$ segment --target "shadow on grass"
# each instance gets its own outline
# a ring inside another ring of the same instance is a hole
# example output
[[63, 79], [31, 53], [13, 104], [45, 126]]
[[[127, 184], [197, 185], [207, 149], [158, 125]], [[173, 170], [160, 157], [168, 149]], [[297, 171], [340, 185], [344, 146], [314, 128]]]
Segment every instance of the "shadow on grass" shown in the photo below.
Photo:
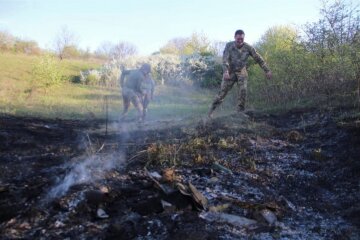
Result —
[[106, 95], [108, 99], [109, 100], [122, 100], [121, 95], [117, 94], [103, 95], [105, 94], [82, 94], [84, 95], [80, 95], [72, 96], [73, 99], [86, 100], [98, 100], [103, 99]]

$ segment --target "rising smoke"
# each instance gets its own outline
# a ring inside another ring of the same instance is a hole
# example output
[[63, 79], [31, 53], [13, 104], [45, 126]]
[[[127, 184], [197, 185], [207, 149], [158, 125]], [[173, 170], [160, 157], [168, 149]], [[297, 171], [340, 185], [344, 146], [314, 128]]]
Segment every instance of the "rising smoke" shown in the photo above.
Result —
[[104, 178], [109, 171], [118, 167], [124, 162], [123, 154], [108, 154], [104, 155], [94, 154], [96, 155], [89, 156], [85, 158], [80, 159], [80, 161], [72, 165], [68, 174], [56, 185], [50, 190], [47, 197], [50, 199], [58, 198], [66, 194], [71, 187], [78, 184], [88, 184]]

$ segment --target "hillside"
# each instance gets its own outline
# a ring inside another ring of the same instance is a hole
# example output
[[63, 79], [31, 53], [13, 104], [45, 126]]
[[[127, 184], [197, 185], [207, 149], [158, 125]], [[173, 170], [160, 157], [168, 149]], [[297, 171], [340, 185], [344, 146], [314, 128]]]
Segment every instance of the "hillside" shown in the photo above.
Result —
[[[77, 83], [72, 83], [70, 80], [79, 75], [81, 70], [100, 67], [100, 63], [80, 60], [64, 60], [60, 62], [60, 66], [64, 75], [68, 80], [60, 86], [54, 88], [47, 92], [43, 91], [37, 91], [34, 93], [29, 93], [30, 82], [32, 78], [31, 72], [34, 66], [39, 63], [39, 57], [33, 56], [9, 54], [0, 54], [0, 113], [8, 115], [53, 118], [73, 119], [106, 118], [106, 104], [108, 111], [108, 118], [116, 120], [122, 110], [122, 103], [119, 88], [107, 88], [96, 86], [89, 86]], [[196, 90], [190, 86], [186, 87], [157, 86], [154, 99], [150, 106], [149, 119], [166, 118], [176, 118], [201, 114], [205, 115], [209, 104], [215, 93], [208, 90]], [[130, 118], [134, 115], [134, 111], [132, 107], [130, 113]], [[232, 100], [230, 97], [227, 103]]]
[[39, 63], [40, 56], [31, 56], [19, 54], [1, 53], [0, 56], [0, 112], [4, 114], [27, 115], [37, 115], [47, 117], [61, 115], [68, 108], [68, 112], [75, 111], [82, 100], [75, 100], [76, 96], [80, 96], [94, 91], [78, 84], [73, 84], [69, 81], [75, 77], [78, 76], [81, 70], [99, 67], [100, 63], [80, 60], [64, 60], [60, 62], [60, 66], [65, 79], [66, 79], [63, 85], [55, 89], [50, 93], [45, 94], [41, 92], [31, 95], [29, 93], [29, 89], [32, 78], [32, 70], [35, 65]]

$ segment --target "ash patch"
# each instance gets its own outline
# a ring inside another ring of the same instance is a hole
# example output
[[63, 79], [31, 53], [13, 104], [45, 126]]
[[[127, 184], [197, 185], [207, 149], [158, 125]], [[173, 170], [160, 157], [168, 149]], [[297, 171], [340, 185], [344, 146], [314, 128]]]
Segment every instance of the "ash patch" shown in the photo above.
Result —
[[264, 239], [280, 238], [301, 239], [357, 239], [359, 235], [359, 214], [360, 132], [357, 118], [339, 118], [339, 113], [305, 109], [277, 115], [249, 112], [249, 119], [242, 119], [232, 115], [206, 122], [202, 121], [190, 125], [174, 124], [166, 129], [160, 121], [157, 129], [155, 121], [150, 128], [132, 126], [131, 131], [123, 124], [120, 131], [105, 135], [100, 122], [91, 122], [2, 117], [0, 136], [2, 141], [0, 157], [0, 234], [5, 238], [85, 238], [108, 239], [114, 238], [135, 239]]

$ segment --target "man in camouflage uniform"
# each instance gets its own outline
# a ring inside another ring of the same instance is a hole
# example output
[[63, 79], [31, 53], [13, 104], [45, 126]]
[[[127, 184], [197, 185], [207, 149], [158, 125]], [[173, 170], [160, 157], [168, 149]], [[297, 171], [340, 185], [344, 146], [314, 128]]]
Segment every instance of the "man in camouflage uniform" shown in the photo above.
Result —
[[245, 104], [246, 100], [247, 88], [248, 75], [246, 67], [248, 57], [251, 56], [260, 66], [264, 71], [268, 79], [271, 79], [272, 75], [270, 70], [261, 56], [257, 52], [254, 48], [244, 41], [245, 34], [243, 30], [237, 30], [234, 37], [235, 41], [227, 43], [223, 53], [223, 77], [220, 90], [213, 102], [208, 113], [208, 117], [212, 119], [214, 110], [222, 103], [229, 90], [233, 87], [233, 85], [237, 82], [238, 86], [237, 97], [237, 111], [240, 113], [245, 110]]
[[120, 79], [120, 84], [122, 88], [122, 93], [124, 108], [122, 116], [123, 120], [126, 116], [130, 106], [130, 101], [137, 110], [138, 114], [138, 122], [143, 120], [143, 99], [141, 87], [142, 83], [149, 77], [151, 70], [150, 64], [143, 64], [140, 69], [132, 70], [123, 70]]

